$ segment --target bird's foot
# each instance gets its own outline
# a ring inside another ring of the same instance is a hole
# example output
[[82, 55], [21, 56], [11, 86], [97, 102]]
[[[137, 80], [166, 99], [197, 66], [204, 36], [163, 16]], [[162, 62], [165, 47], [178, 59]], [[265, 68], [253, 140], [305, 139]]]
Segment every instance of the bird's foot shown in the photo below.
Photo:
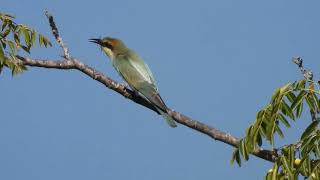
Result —
[[130, 89], [130, 86], [126, 83], [121, 83], [119, 84], [127, 89]]

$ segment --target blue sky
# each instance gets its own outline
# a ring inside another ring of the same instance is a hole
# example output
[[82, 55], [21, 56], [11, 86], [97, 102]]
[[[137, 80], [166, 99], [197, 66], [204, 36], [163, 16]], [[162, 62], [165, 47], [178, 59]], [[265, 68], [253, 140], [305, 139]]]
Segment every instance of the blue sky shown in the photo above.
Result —
[[[169, 0], [155, 1], [144, 0], [128, 1], [65, 1], [55, 2], [46, 0], [24, 1], [1, 1], [1, 11], [15, 14], [17, 23], [25, 23], [46, 35], [54, 42], [54, 48], [35, 48], [29, 56], [35, 58], [59, 59], [63, 52], [54, 41], [43, 12], [47, 9], [54, 15], [62, 37], [70, 49], [72, 55], [116, 80], [122, 81], [113, 68], [110, 62], [96, 45], [88, 42], [89, 38], [111, 36], [120, 38], [143, 57], [154, 73], [162, 96], [168, 106], [194, 118], [238, 137], [244, 136], [245, 128], [255, 119], [255, 113], [267, 103], [274, 89], [287, 83], [302, 78], [296, 66], [291, 63], [291, 57], [298, 55], [304, 58], [306, 66], [314, 70], [315, 78], [319, 77], [317, 70], [320, 65], [319, 57], [320, 27], [318, 19], [320, 2], [315, 0], [305, 1], [291, 0], [275, 1], [238, 1], [234, 0], [216, 1], [205, 0], [199, 1], [173, 1]], [[66, 71], [31, 68], [26, 72], [13, 78], [8, 70], [0, 76], [1, 99], [0, 138], [0, 179], [15, 180], [96, 179], [136, 179], [143, 180], [182, 179], [186, 180], [205, 179], [261, 179], [272, 164], [254, 157], [240, 168], [230, 165], [232, 148], [185, 127], [171, 128], [156, 114], [127, 100], [77, 71]], [[299, 120], [292, 129], [286, 130], [287, 136], [284, 143], [298, 137], [308, 122], [308, 118]]]

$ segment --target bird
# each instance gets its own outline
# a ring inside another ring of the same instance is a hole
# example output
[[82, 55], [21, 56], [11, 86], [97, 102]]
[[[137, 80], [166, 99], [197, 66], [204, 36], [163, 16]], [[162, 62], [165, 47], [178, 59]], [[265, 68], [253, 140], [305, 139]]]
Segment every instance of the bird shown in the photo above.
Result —
[[99, 38], [89, 39], [89, 41], [98, 44], [101, 48], [103, 52], [107, 55], [112, 62], [113, 66], [121, 77], [127, 82], [129, 86], [134, 92], [139, 94], [151, 103], [159, 112], [164, 118], [170, 127], [178, 127], [173, 119], [168, 113], [168, 108], [162, 99], [159, 93], [156, 83], [155, 79], [149, 67], [137, 53], [133, 50], [127, 47], [120, 39], [109, 37]]

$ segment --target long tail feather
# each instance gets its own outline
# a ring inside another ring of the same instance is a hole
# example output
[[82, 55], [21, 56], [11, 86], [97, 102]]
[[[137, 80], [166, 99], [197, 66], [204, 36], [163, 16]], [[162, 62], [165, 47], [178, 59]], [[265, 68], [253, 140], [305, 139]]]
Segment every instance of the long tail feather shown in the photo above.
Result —
[[158, 109], [160, 113], [166, 121], [170, 127], [174, 128], [178, 126], [177, 125], [174, 120], [173, 120], [171, 116], [170, 116], [165, 112], [161, 111], [163, 110]]

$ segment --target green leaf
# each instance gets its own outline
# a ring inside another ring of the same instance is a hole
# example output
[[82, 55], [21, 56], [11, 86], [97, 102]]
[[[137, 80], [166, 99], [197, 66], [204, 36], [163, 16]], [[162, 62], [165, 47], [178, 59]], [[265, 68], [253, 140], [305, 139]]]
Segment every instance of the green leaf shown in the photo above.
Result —
[[2, 38], [0, 38], [1, 44], [4, 50], [6, 47], [6, 40]]
[[317, 145], [315, 145], [314, 153], [317, 158], [319, 158], [320, 154], [320, 148], [318, 143]]
[[291, 102], [289, 103], [293, 103], [296, 98], [296, 95], [292, 92], [288, 92], [286, 95], [287, 99]]
[[239, 167], [241, 167], [241, 160], [239, 150], [240, 149], [236, 148], [235, 149], [232, 156], [231, 163], [232, 165], [234, 162], [235, 159]]
[[266, 125], [267, 124], [263, 123], [262, 122], [261, 127], [259, 130], [259, 134], [263, 137], [266, 137], [266, 129], [265, 131], [266, 127]]
[[301, 138], [299, 139], [304, 140], [316, 130], [318, 125], [320, 121], [318, 120], [314, 121], [306, 128], [306, 129], [302, 134]]
[[23, 45], [21, 45], [21, 48], [26, 52], [30, 54], [30, 48], [27, 47]]
[[317, 136], [312, 135], [310, 136], [304, 140], [302, 144], [302, 148], [301, 153], [303, 157], [307, 155], [309, 155], [309, 154], [315, 147], [315, 142], [319, 140], [319, 137]]
[[14, 69], [12, 68], [16, 65], [12, 62], [14, 61], [8, 60], [6, 59], [4, 62], [4, 64], [10, 69]]
[[40, 33], [38, 36], [40, 37], [38, 37], [39, 39], [39, 44], [41, 48], [44, 44], [43, 41], [43, 37]]
[[19, 34], [20, 36], [20, 30], [19, 32], [15, 32], [14, 35], [14, 40], [16, 43], [16, 44], [20, 45], [20, 39]]
[[6, 37], [10, 32], [11, 29], [9, 25], [6, 30], [5, 30], [3, 34], [3, 38], [7, 38]]
[[52, 46], [51, 42], [45, 37], [43, 36], [42, 40], [43, 38], [43, 43], [45, 47]]
[[279, 168], [278, 163], [274, 163], [272, 175], [272, 180], [277, 180], [278, 168]]
[[1, 27], [1, 31], [3, 31], [6, 27], [8, 25], [7, 21], [3, 21], [3, 23]]
[[[251, 136], [252, 136], [253, 136], [254, 140], [254, 142], [256, 141], [256, 137], [258, 133], [261, 128], [265, 114], [265, 110], [261, 110], [257, 113], [256, 120], [253, 126], [252, 131], [253, 132]], [[251, 138], [253, 137], [249, 137]]]
[[14, 16], [11, 15], [6, 13], [0, 13], [0, 17], [1, 19], [12, 20], [14, 19]]
[[254, 147], [255, 141], [255, 136], [253, 132], [252, 134], [253, 128], [253, 126], [251, 126], [245, 131], [247, 131], [246, 134], [246, 139], [244, 139], [244, 141], [246, 144], [246, 148], [248, 152], [251, 152]]
[[18, 74], [24, 72], [22, 71], [26, 70], [26, 67], [22, 64], [20, 64], [14, 63], [14, 65], [12, 69], [12, 76], [14, 76]]
[[274, 144], [274, 133], [277, 127], [275, 126], [278, 126], [275, 119], [274, 121], [273, 118], [269, 121], [271, 122], [268, 122], [266, 129], [267, 130], [266, 133], [266, 137], [268, 141], [269, 141], [273, 148]]
[[246, 135], [249, 136], [251, 135], [251, 131], [253, 126], [248, 126], [250, 127], [246, 129]]
[[319, 160], [315, 161], [312, 165], [313, 165], [313, 169], [311, 174], [314, 173], [315, 177], [315, 179], [319, 179], [319, 175], [320, 173], [319, 172], [320, 168], [319, 170], [320, 166], [320, 161]]
[[291, 168], [288, 161], [285, 156], [281, 156], [281, 160], [285, 171], [286, 171], [289, 176], [289, 179], [295, 179], [293, 178], [294, 176], [294, 175], [292, 171], [291, 172]]
[[14, 60], [15, 60], [15, 56], [11, 55], [10, 54], [11, 61], [10, 59], [11, 63], [11, 68], [9, 65], [9, 69], [10, 68], [12, 72], [12, 76], [16, 76], [14, 75], [18, 74], [18, 69], [17, 65]]
[[297, 167], [297, 168], [302, 175], [306, 176], [311, 173], [312, 169], [311, 171], [311, 165], [309, 156], [308, 155], [306, 156], [301, 159], [300, 166]]
[[296, 90], [300, 90], [305, 89], [305, 86], [306, 82], [303, 78], [302, 80], [298, 81], [296, 87], [295, 88]]
[[306, 101], [309, 107], [313, 112], [317, 112], [318, 110], [317, 109], [318, 107], [316, 99], [315, 101], [312, 95], [314, 93], [308, 93], [308, 94], [305, 99], [306, 99]]
[[290, 89], [292, 85], [292, 83], [287, 83], [286, 85], [280, 88], [281, 94], [286, 94]]
[[320, 108], [320, 103], [318, 98], [316, 94], [317, 93], [311, 92], [309, 94], [310, 98], [310, 100], [311, 98], [314, 103], [315, 107], [314, 112], [319, 112]]
[[289, 117], [294, 120], [295, 118], [293, 113], [292, 110], [285, 101], [282, 101], [281, 104], [281, 110], [283, 114]]
[[244, 139], [240, 140], [239, 144], [239, 148], [241, 153], [243, 157], [246, 161], [249, 159], [249, 156], [247, 151], [246, 144]]
[[274, 92], [271, 99], [271, 102], [275, 102], [276, 100], [279, 96], [281, 92], [281, 88], [277, 88]]
[[36, 32], [34, 29], [31, 34], [31, 46], [34, 46], [35, 45], [36, 37]]
[[26, 46], [29, 46], [27, 47], [31, 46], [31, 38], [29, 32], [29, 30], [25, 28], [22, 28], [22, 33], [23, 31]]
[[4, 66], [5, 58], [3, 50], [1, 44], [0, 45], [0, 75]]
[[5, 59], [5, 57], [3, 49], [0, 43], [0, 64], [4, 64], [3, 63]]
[[256, 141], [259, 147], [260, 146], [262, 145], [262, 138], [260, 132], [259, 134], [259, 130], [256, 137]]
[[10, 41], [8, 41], [8, 42], [10, 49], [12, 55], [16, 55], [16, 47], [14, 42]]
[[289, 145], [288, 150], [289, 148], [287, 158], [288, 162], [289, 161], [291, 169], [295, 168], [294, 167], [295, 153], [295, 146], [293, 145]]
[[302, 90], [299, 94], [295, 100], [291, 105], [291, 109], [293, 110], [294, 109], [300, 104], [301, 104], [303, 100], [307, 94], [308, 93], [304, 90]]
[[303, 103], [299, 103], [301, 104], [297, 105], [296, 110], [296, 116], [297, 118], [301, 117], [301, 116], [303, 109]]
[[266, 180], [272, 180], [272, 174], [273, 174], [271, 170], [269, 170], [271, 171], [267, 173], [265, 179]]
[[275, 128], [275, 130], [281, 138], [284, 138], [284, 135], [282, 131], [278, 125], [276, 125]]
[[289, 123], [285, 117], [284, 118], [284, 114], [283, 116], [280, 112], [278, 115], [278, 120], [279, 120], [288, 128], [290, 128], [291, 127]]

